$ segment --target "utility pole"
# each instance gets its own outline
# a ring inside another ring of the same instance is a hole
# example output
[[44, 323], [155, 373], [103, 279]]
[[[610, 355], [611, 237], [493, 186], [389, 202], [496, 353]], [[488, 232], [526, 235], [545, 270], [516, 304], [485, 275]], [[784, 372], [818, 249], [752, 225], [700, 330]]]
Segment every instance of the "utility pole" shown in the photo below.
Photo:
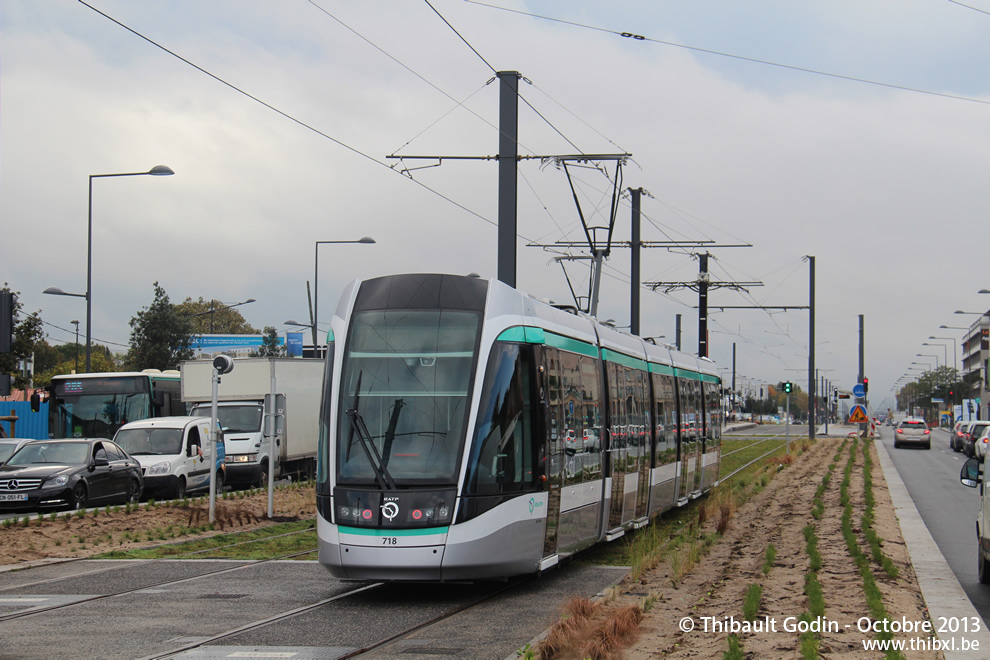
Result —
[[676, 314], [675, 342], [676, 349], [679, 351], [681, 350], [681, 329], [682, 314]]
[[710, 279], [708, 271], [708, 261], [709, 253], [699, 254], [699, 273], [698, 282], [699, 304], [699, 322], [698, 357], [708, 357], [708, 290]]
[[733, 341], [732, 350], [732, 384], [733, 400], [735, 400], [736, 394], [736, 343]]
[[[695, 282], [650, 282], [644, 283], [654, 290], [663, 287], [666, 293], [679, 288], [688, 288], [699, 292], [699, 322], [698, 357], [708, 357], [708, 290], [714, 288], [731, 288], [737, 290], [747, 291], [746, 286], [762, 286], [762, 282], [711, 282], [708, 266], [709, 252], [695, 254], [699, 260], [699, 274]], [[678, 350], [680, 350], [679, 329], [678, 324]], [[680, 320], [680, 315], [678, 315], [678, 323]]]
[[817, 406], [816, 389], [815, 352], [815, 256], [808, 256], [810, 270], [809, 275], [809, 364], [809, 395], [809, 436], [810, 440], [815, 440], [817, 419], [816, 410]]
[[[865, 323], [863, 314], [859, 314], [859, 372], [857, 382], [862, 385], [864, 381], [865, 373], [865, 338], [864, 327]], [[857, 403], [862, 403], [866, 405], [867, 398], [864, 391], [864, 397], [857, 399]], [[868, 429], [866, 423], [860, 423], [860, 432], [863, 433]]]
[[640, 278], [641, 238], [640, 234], [641, 216], [641, 196], [644, 188], [634, 188], [630, 188], [631, 200], [631, 290], [630, 313], [631, 323], [630, 330], [631, 334], [638, 336], [640, 332]]
[[498, 196], [498, 209], [497, 272], [499, 281], [516, 288], [517, 191], [518, 135], [518, 88], [520, 73], [515, 71], [503, 71], [496, 73], [500, 86], [499, 137], [498, 165], [499, 171]]

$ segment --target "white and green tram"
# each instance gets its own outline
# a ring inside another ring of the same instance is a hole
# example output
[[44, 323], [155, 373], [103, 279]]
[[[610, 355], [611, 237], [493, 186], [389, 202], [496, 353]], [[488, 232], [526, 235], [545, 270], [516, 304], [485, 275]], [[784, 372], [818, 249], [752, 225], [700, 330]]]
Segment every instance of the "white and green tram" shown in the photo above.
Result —
[[710, 489], [718, 481], [722, 422], [720, 385], [714, 363], [616, 330], [585, 315], [554, 307], [494, 280], [444, 274], [404, 274], [354, 282], [344, 291], [331, 325], [321, 416], [317, 482], [319, 559], [336, 576], [354, 579], [428, 581], [473, 580], [542, 572], [589, 547], [617, 538]]

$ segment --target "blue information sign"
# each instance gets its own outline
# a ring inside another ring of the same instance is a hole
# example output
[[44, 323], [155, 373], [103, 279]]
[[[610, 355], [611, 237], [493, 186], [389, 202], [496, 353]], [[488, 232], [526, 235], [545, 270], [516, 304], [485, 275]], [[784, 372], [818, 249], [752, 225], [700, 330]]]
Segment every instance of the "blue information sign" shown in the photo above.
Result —
[[852, 391], [854, 396], [861, 398], [865, 396], [865, 390], [864, 386], [860, 383], [859, 383], [854, 386]]

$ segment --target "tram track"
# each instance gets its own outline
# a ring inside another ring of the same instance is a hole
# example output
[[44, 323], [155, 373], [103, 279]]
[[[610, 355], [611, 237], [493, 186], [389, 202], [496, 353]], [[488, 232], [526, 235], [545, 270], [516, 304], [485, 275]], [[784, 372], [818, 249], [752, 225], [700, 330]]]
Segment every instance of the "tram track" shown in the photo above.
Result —
[[[71, 602], [36, 608], [0, 615], [0, 623], [73, 607], [108, 599], [136, 593], [147, 590], [174, 585], [255, 567], [262, 564], [282, 560], [290, 559], [307, 554], [311, 554], [314, 550], [306, 550], [261, 560], [245, 560], [243, 564], [232, 567], [226, 567], [182, 578], [151, 583], [128, 589], [121, 590], [111, 593], [88, 596]], [[50, 584], [113, 570], [119, 567], [112, 566], [69, 576], [4, 587], [0, 591], [24, 590], [26, 588], [46, 584]], [[140, 561], [151, 562], [160, 560], [149, 559]], [[85, 561], [82, 559], [70, 561]]]

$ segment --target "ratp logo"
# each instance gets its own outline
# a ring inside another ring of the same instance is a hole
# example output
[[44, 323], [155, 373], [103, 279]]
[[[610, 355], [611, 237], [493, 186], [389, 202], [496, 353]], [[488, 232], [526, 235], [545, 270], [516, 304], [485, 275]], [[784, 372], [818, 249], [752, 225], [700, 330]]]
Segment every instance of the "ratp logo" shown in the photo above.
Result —
[[536, 509], [544, 506], [544, 502], [536, 500], [536, 499], [531, 497], [528, 503], [529, 507], [529, 511], [532, 515]]

